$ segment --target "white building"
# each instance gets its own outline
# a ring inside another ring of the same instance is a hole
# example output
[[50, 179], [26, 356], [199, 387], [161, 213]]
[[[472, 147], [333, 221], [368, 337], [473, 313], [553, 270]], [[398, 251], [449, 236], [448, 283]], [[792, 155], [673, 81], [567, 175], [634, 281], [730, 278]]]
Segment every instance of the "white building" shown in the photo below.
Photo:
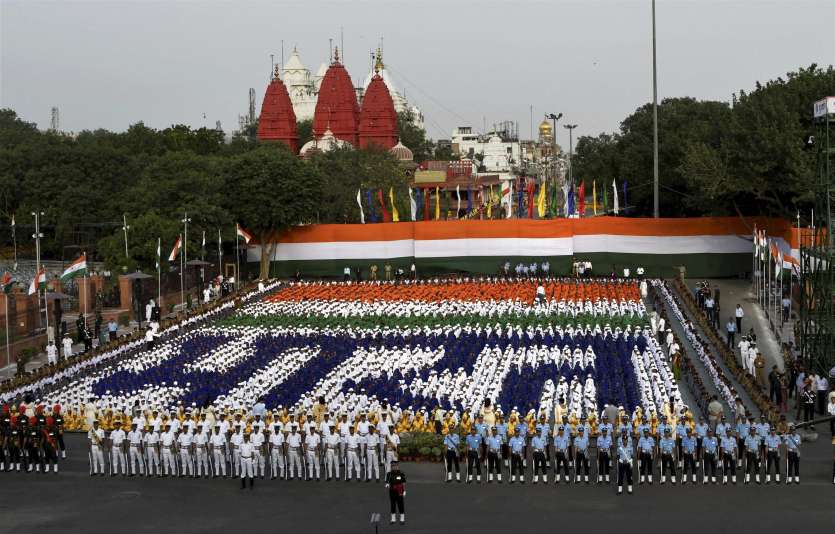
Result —
[[521, 152], [519, 142], [514, 139], [504, 139], [496, 132], [491, 132], [486, 135], [481, 135], [474, 133], [472, 127], [466, 126], [460, 126], [453, 130], [451, 140], [453, 153], [464, 158], [468, 158], [480, 163], [479, 167], [481, 172], [494, 173], [503, 173], [511, 171], [512, 167], [519, 165]]

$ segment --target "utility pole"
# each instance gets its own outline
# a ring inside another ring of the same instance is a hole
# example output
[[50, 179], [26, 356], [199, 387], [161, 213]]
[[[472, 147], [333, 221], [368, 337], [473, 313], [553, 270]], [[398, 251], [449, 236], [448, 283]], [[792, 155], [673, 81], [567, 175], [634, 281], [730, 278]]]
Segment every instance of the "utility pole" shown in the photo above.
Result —
[[127, 225], [126, 220], [126, 214], [123, 214], [123, 228], [124, 235], [125, 253], [125, 257], [129, 259], [128, 246], [128, 231], [131, 227]]
[[[186, 216], [188, 215], [185, 212], [184, 217], [181, 221], [184, 225], [183, 246], [181, 273], [182, 278], [185, 282], [186, 276], [186, 269], [188, 268], [187, 261], [188, 263], [187, 256], [188, 230], [188, 224], [192, 220]], [[181, 297], [184, 302], [184, 291], [181, 286]], [[181, 285], [185, 285], [184, 283]]]
[[573, 146], [573, 131], [577, 126], [577, 124], [567, 124], [563, 127], [569, 130], [570, 142], [568, 157], [569, 182], [572, 186], [574, 185], [573, 176], [572, 158]]
[[[32, 237], [35, 239], [36, 245], [36, 264], [35, 283], [40, 295], [39, 280], [38, 280], [41, 270], [41, 252], [40, 241], [43, 235], [40, 231], [40, 217], [44, 215], [44, 212], [31, 212], [35, 219], [35, 232]], [[47, 339], [49, 339], [49, 333], [48, 302], [46, 296], [46, 290], [43, 291], [45, 320]]]
[[653, 216], [659, 219], [659, 180], [658, 129], [657, 94], [657, 77], [656, 54], [656, 28], [655, 5], [655, 0], [652, 0], [652, 57], [653, 79], [653, 174], [654, 180], [653, 184], [654, 200], [654, 207]]

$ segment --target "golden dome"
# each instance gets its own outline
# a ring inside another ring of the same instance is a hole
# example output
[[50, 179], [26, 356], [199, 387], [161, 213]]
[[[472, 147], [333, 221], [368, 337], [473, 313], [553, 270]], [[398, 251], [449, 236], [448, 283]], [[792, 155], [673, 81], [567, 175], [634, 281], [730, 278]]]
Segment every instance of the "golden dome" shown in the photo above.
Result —
[[550, 137], [552, 134], [552, 125], [547, 119], [543, 119], [543, 120], [539, 125], [538, 129], [540, 137]]

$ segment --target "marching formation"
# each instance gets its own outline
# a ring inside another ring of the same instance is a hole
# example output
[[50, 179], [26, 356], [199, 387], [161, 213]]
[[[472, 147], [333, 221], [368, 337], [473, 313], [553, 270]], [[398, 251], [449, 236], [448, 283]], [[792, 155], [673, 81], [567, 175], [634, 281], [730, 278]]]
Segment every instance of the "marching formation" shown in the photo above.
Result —
[[22, 403], [13, 409], [7, 404], [3, 404], [0, 419], [0, 471], [57, 473], [59, 457], [66, 458], [66, 450], [63, 437], [64, 429], [64, 418], [59, 405], [54, 405], [51, 413], [47, 413], [43, 406], [39, 406], [33, 411]]
[[[260, 292], [279, 289], [265, 299], [249, 298], [238, 308], [161, 336], [154, 346], [116, 353], [64, 373], [61, 379], [38, 385], [37, 418], [26, 417], [26, 407], [6, 408], [1, 450], [17, 464], [56, 471], [63, 429], [87, 431], [91, 475], [238, 477], [253, 488], [255, 479], [380, 481], [398, 459], [402, 434], [433, 433], [441, 437], [447, 481], [460, 480], [462, 459], [467, 482], [501, 482], [612, 483], [632, 493], [633, 475], [642, 483], [696, 483], [735, 483], [740, 472], [746, 482], [799, 481], [799, 435], [744, 419], [709, 427], [685, 405], [669, 365], [671, 346], [657, 342], [661, 324], [646, 313], [638, 283], [626, 280], [584, 281], [549, 279], [499, 280], [484, 279], [398, 283], [299, 283], [263, 286]], [[57, 404], [51, 418], [42, 417], [42, 404]]]

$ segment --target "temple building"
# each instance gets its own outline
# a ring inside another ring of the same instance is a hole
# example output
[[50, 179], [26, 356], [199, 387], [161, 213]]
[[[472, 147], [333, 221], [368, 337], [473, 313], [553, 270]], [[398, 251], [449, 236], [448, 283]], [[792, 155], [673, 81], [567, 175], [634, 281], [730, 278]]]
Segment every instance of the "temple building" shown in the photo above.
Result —
[[367, 148], [372, 145], [387, 149], [393, 148], [398, 142], [397, 116], [391, 95], [386, 83], [378, 71], [372, 78], [366, 89], [363, 100], [359, 120], [359, 148]]
[[349, 74], [339, 60], [339, 51], [336, 47], [333, 61], [326, 72], [320, 86], [313, 119], [313, 136], [318, 139], [323, 136], [326, 131], [330, 130], [336, 138], [349, 143], [354, 146], [358, 145], [358, 130], [360, 110]]
[[260, 141], [273, 142], [281, 142], [287, 144], [294, 153], [298, 152], [298, 139], [296, 118], [287, 89], [279, 76], [279, 70], [276, 65], [273, 77], [264, 95], [257, 133], [257, 137]]

